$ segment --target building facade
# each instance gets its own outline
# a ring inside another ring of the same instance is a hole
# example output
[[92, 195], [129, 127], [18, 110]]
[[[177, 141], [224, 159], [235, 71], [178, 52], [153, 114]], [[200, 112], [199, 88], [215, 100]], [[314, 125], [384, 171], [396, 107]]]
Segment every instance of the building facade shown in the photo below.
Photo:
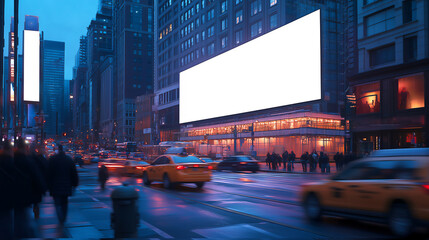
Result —
[[153, 144], [154, 142], [153, 134], [152, 129], [153, 131], [154, 118], [152, 110], [154, 95], [152, 94], [146, 94], [148, 95], [143, 95], [136, 98], [136, 112], [135, 135], [135, 141], [140, 144], [144, 145], [145, 144]]
[[42, 71], [42, 81], [41, 96], [43, 114], [45, 115], [44, 131], [47, 137], [55, 137], [60, 135], [63, 131], [63, 127], [64, 118], [63, 120], [64, 96], [64, 69], [65, 47], [65, 43], [57, 41], [43, 40], [41, 45]]
[[[249, 41], [321, 8], [322, 88], [322, 100], [306, 106], [291, 106], [283, 108], [280, 112], [285, 112], [297, 109], [308, 109], [317, 112], [339, 113], [344, 101], [345, 79], [345, 56], [343, 43], [346, 37], [343, 31], [345, 5], [343, 1], [317, 1], [313, 0], [299, 1], [286, 0], [282, 1], [272, 0], [268, 1], [256, 0], [249, 1], [235, 0], [224, 0], [220, 1], [206, 0], [196, 0], [168, 1], [156, 1], [155, 9], [157, 18], [155, 31], [156, 35], [155, 54], [155, 97], [153, 109], [156, 114], [155, 121], [155, 131], [160, 141], [178, 140], [180, 135], [179, 114], [179, 73], [189, 68]], [[265, 112], [272, 113], [272, 109]]]
[[126, 142], [135, 140], [136, 104], [135, 100], [137, 96], [153, 92], [153, 26], [154, 19], [153, 12], [153, 0], [116, 0], [113, 6], [114, 34], [114, 58], [115, 91], [114, 95], [116, 124], [115, 129], [117, 142]]
[[101, 77], [100, 90], [100, 134], [99, 138], [100, 144], [109, 147], [114, 145], [114, 141], [116, 133], [114, 126], [115, 121], [114, 114], [114, 107], [115, 103], [113, 100], [114, 90], [115, 92], [114, 83], [114, 78], [113, 69], [114, 65], [112, 56], [111, 56], [104, 59], [100, 66], [100, 79]]
[[363, 153], [378, 149], [417, 147], [428, 146], [428, 130], [427, 121], [428, 113], [429, 57], [428, 14], [429, 2], [422, 0], [411, 0], [379, 1], [368, 0], [364, 1], [357, 1], [357, 30], [358, 60], [359, 64], [358, 73], [350, 77], [349, 81], [352, 92], [353, 111], [351, 119], [351, 129], [353, 133], [352, 147], [354, 152]]

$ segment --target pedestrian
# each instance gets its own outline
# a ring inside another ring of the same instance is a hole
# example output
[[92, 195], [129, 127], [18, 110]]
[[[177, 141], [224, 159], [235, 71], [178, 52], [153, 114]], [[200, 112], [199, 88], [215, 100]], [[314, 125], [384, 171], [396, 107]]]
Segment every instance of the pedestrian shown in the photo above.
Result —
[[109, 177], [109, 175], [107, 167], [105, 165], [101, 165], [98, 171], [98, 180], [100, 183], [101, 190], [105, 191], [105, 185]]
[[270, 168], [269, 164], [270, 166], [270, 160], [271, 156], [269, 152], [268, 152], [266, 156], [266, 161], [265, 159], [266, 165], [267, 166]]
[[322, 152], [320, 152], [319, 163], [319, 167], [321, 168], [321, 172], [324, 173], [326, 173], [327, 169], [327, 165], [329, 164], [329, 159], [327, 155]]
[[339, 163], [339, 169], [342, 170], [344, 165], [344, 156], [342, 152], [341, 152], [339, 156], [339, 161], [338, 159]]
[[49, 161], [48, 170], [48, 180], [50, 193], [54, 200], [57, 216], [60, 224], [62, 227], [67, 217], [68, 205], [68, 197], [72, 195], [74, 188], [78, 186], [79, 181], [77, 172], [76, 167], [74, 163], [71, 158], [64, 154], [62, 145], [58, 145], [58, 153], [51, 157]]
[[317, 171], [317, 166], [319, 161], [319, 157], [316, 151], [317, 150], [314, 150], [312, 155], [313, 159], [313, 171]]
[[34, 161], [28, 153], [24, 140], [21, 138], [15, 142], [16, 148], [14, 155], [14, 162], [16, 173], [15, 172], [16, 187], [14, 203], [14, 232], [16, 238], [26, 238], [35, 237], [35, 231], [30, 215], [30, 208], [35, 202], [35, 197], [44, 187], [44, 183], [42, 175], [39, 171]]
[[47, 172], [48, 164], [47, 160], [44, 155], [44, 147], [42, 146], [37, 146], [33, 145], [30, 152], [31, 152], [31, 158], [34, 162], [37, 169], [38, 174], [40, 174], [39, 178], [41, 178], [41, 184], [40, 188], [34, 191], [33, 192], [32, 201], [33, 199], [33, 211], [35, 219], [39, 219], [40, 215], [40, 209], [39, 205], [42, 200], [42, 196], [46, 194], [47, 188]]
[[14, 174], [15, 170], [13, 159], [13, 151], [9, 141], [6, 140], [1, 143], [0, 160], [0, 191], [2, 195], [0, 198], [0, 239], [13, 239], [13, 216], [14, 198], [16, 188], [15, 183], [15, 178]]
[[308, 152], [306, 152], [302, 154], [300, 159], [302, 166], [302, 168], [303, 172], [307, 172], [307, 166], [308, 156]]
[[336, 166], [337, 173], [339, 171], [339, 167], [340, 165], [339, 161], [340, 155], [338, 151], [334, 156], [334, 159]]
[[289, 161], [291, 165], [291, 171], [295, 170], [294, 169], [294, 165], [296, 156], [294, 152], [295, 151], [291, 151], [291, 153], [289, 155]]
[[286, 169], [286, 165], [288, 160], [288, 156], [289, 154], [287, 150], [284, 150], [286, 151], [282, 154], [283, 168], [284, 169]]

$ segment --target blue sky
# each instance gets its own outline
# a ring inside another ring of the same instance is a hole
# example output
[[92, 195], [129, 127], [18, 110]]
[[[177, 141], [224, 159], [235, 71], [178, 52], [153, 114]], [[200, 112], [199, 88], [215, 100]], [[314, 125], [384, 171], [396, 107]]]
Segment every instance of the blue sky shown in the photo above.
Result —
[[[79, 47], [79, 37], [86, 34], [86, 30], [91, 20], [95, 17], [98, 7], [98, 0], [20, 0], [19, 29], [19, 37], [22, 41], [22, 35], [24, 19], [24, 15], [33, 15], [39, 17], [39, 29], [44, 32], [44, 40], [64, 41], [66, 49], [65, 52], [65, 79], [69, 80], [72, 79], [72, 69], [74, 62], [75, 55]], [[11, 17], [13, 16], [13, 0], [6, 0], [5, 13], [5, 55], [7, 54], [9, 33]], [[20, 40], [19, 51], [21, 52], [23, 44]]]

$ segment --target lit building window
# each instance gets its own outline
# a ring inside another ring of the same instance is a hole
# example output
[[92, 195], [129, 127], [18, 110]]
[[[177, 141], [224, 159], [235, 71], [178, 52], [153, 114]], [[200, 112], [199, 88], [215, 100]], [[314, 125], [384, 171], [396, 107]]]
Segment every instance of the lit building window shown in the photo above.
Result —
[[277, 0], [270, 0], [270, 7], [276, 5], [277, 4]]
[[406, 77], [398, 79], [398, 109], [401, 110], [412, 109], [417, 108], [421, 108], [425, 106], [424, 101], [424, 88], [425, 90], [424, 81], [424, 74], [414, 75], [415, 76]]
[[243, 10], [238, 10], [236, 13], [236, 24], [238, 24], [243, 21]]
[[376, 113], [380, 112], [380, 83], [378, 82], [374, 83], [357, 86], [355, 87], [356, 103], [356, 114], [365, 114]]

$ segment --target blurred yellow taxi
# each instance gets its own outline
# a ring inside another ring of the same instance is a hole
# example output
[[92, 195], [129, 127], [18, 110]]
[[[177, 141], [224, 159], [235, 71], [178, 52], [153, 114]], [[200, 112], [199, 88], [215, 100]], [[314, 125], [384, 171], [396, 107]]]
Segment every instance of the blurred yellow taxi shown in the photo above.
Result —
[[123, 173], [123, 174], [128, 175], [140, 176], [141, 177], [144, 170], [149, 164], [143, 161], [127, 160], [124, 164], [122, 169]]
[[126, 160], [118, 158], [109, 158], [104, 160], [103, 160], [98, 163], [98, 167], [101, 167], [101, 165], [105, 165], [108, 170], [109, 171], [121, 173], [122, 169], [123, 168], [126, 161]]
[[183, 154], [170, 154], [166, 155], [162, 155], [153, 161], [151, 165], [146, 168], [143, 173], [143, 181], [145, 185], [150, 185], [154, 181], [163, 182], [165, 188], [173, 188], [176, 184], [183, 183], [195, 183], [198, 188], [203, 187], [205, 182], [211, 181], [211, 171], [212, 167], [208, 165], [195, 156], [190, 156]]
[[394, 234], [404, 237], [410, 235], [416, 226], [429, 226], [429, 149], [422, 148], [418, 149], [405, 149], [383, 150], [376, 151], [367, 158], [352, 163], [345, 169], [329, 180], [317, 183], [303, 185], [301, 196], [306, 215], [311, 220], [319, 220], [322, 215], [327, 215], [351, 218], [388, 224]]

